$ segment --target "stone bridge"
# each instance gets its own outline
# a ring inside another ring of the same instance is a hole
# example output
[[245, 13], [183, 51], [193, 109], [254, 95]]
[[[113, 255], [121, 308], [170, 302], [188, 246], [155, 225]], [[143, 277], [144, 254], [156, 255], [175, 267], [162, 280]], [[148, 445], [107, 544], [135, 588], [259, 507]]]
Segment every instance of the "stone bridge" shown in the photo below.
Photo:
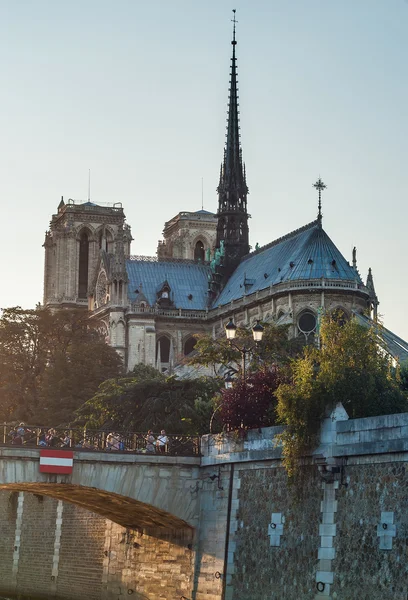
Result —
[[200, 458], [113, 452], [74, 451], [74, 465], [72, 475], [62, 475], [41, 473], [39, 469], [40, 449], [15, 446], [0, 448], [0, 490], [28, 492], [70, 502], [129, 528], [142, 527], [161, 528], [196, 527], [198, 522], [198, 496], [195, 492], [200, 468]]
[[1, 447], [0, 453], [0, 596], [28, 600], [123, 600], [126, 595], [138, 600], [306, 600], [348, 599], [405, 600], [408, 596], [408, 496], [408, 413], [349, 421], [341, 406], [322, 426], [321, 443], [314, 453], [303, 458], [301, 476], [294, 486], [288, 486], [278, 447], [273, 443], [278, 427], [250, 432], [244, 439], [236, 436], [204, 436], [201, 446], [202, 457], [179, 457], [76, 450], [73, 475], [46, 475], [39, 473], [39, 449]]

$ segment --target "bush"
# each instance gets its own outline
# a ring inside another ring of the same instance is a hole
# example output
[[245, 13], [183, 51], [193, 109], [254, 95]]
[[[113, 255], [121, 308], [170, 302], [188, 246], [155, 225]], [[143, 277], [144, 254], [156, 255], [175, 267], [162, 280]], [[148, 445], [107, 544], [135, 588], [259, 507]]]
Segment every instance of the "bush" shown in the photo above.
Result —
[[271, 426], [276, 423], [276, 412], [277, 401], [275, 393], [281, 381], [278, 368], [274, 367], [270, 370], [264, 370], [249, 374], [245, 381], [241, 378], [234, 384], [232, 388], [222, 391], [220, 415], [223, 424], [228, 430], [247, 429], [257, 428]]

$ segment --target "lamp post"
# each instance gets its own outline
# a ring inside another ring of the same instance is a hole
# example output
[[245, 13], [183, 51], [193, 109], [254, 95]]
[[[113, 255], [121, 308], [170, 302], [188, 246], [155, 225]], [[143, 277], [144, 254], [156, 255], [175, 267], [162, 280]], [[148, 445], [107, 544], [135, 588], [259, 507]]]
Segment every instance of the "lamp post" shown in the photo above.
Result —
[[259, 320], [255, 324], [252, 329], [253, 337], [255, 343], [253, 346], [247, 347], [245, 345], [241, 347], [234, 343], [234, 340], [236, 335], [237, 327], [234, 323], [231, 317], [229, 321], [225, 327], [225, 331], [227, 339], [234, 348], [238, 350], [241, 354], [242, 360], [242, 371], [244, 383], [246, 376], [246, 355], [251, 353], [258, 343], [262, 341], [264, 329]]

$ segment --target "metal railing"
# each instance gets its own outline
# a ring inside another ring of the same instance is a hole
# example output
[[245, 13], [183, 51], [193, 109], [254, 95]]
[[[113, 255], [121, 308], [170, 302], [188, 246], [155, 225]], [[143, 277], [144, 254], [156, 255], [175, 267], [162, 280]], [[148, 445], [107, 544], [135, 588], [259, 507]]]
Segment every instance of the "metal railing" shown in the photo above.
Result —
[[43, 448], [66, 449], [88, 451], [133, 453], [151, 455], [155, 454], [177, 456], [200, 456], [200, 437], [181, 434], [167, 434], [163, 436], [159, 433], [148, 434], [140, 432], [122, 432], [114, 430], [99, 430], [59, 427], [55, 428], [10, 424], [4, 423], [0, 444], [2, 446], [16, 446], [30, 448]]

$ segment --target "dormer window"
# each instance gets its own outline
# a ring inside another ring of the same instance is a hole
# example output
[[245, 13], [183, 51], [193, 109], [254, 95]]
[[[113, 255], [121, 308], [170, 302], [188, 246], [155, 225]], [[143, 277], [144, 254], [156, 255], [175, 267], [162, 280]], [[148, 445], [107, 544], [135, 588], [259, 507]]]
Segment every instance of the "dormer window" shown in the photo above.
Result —
[[160, 307], [164, 307], [166, 308], [171, 306], [172, 305], [171, 296], [171, 289], [169, 284], [166, 279], [166, 281], [158, 288], [157, 293], [157, 303], [158, 303]]

